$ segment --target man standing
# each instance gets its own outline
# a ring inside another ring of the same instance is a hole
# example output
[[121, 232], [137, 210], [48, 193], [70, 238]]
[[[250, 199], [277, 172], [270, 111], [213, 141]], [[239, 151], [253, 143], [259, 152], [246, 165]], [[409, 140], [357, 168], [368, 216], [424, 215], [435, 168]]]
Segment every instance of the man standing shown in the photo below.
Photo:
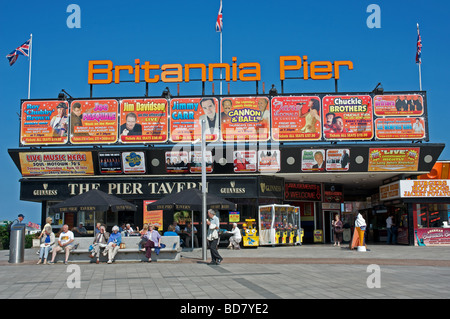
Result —
[[389, 215], [387, 219], [386, 219], [387, 237], [387, 244], [394, 244], [396, 243], [395, 232], [395, 226], [392, 215]]
[[74, 236], [73, 232], [69, 230], [69, 226], [67, 224], [63, 225], [62, 231], [59, 237], [57, 246], [53, 248], [51, 261], [48, 263], [53, 264], [54, 264], [54, 262], [56, 255], [60, 250], [64, 250], [65, 252], [65, 259], [64, 264], [67, 264], [70, 253], [70, 249], [71, 250], [73, 246]]
[[220, 223], [215, 211], [209, 208], [208, 213], [209, 220], [208, 218], [206, 222], [208, 227], [207, 239], [209, 243], [210, 253], [211, 253], [212, 261], [208, 265], [219, 265], [223, 259], [218, 252], [219, 233], [218, 235]]

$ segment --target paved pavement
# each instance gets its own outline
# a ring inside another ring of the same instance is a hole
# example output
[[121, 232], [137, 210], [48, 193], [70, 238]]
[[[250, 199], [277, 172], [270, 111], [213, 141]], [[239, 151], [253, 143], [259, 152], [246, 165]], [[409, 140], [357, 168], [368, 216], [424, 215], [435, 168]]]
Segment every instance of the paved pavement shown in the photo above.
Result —
[[374, 245], [369, 247], [370, 251], [364, 252], [352, 251], [345, 247], [340, 248], [329, 245], [305, 245], [292, 247], [261, 247], [236, 251], [224, 249], [218, 250], [224, 259], [220, 266], [208, 266], [202, 259], [202, 250], [183, 251], [181, 262], [92, 264], [76, 264], [36, 265], [37, 258], [35, 249], [26, 249], [24, 264], [8, 264], [8, 251], [0, 251], [0, 299], [39, 299], [43, 298], [58, 299], [106, 299], [119, 298], [123, 299], [138, 298], [179, 300], [173, 311], [181, 311], [181, 303], [197, 299], [205, 300], [278, 299], [381, 299], [389, 298], [406, 299], [450, 298], [450, 247], [425, 247]]

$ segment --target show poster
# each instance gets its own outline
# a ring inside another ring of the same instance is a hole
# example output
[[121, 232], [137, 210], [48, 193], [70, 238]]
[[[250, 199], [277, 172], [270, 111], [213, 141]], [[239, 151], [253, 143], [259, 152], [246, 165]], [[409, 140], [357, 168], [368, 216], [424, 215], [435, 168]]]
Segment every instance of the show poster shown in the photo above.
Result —
[[320, 98], [315, 96], [292, 96], [290, 97], [276, 97], [272, 98], [271, 114], [272, 124], [271, 123], [272, 138], [276, 141], [299, 141], [320, 140], [322, 127], [321, 122], [321, 105]]
[[417, 171], [418, 167], [419, 158], [419, 154], [420, 148], [411, 147], [411, 148], [369, 148], [369, 154], [368, 171], [386, 171], [390, 172], [399, 171]]
[[102, 174], [121, 174], [123, 173], [122, 164], [122, 160], [121, 153], [119, 152], [102, 152], [98, 154], [99, 158], [100, 172]]
[[20, 141], [22, 145], [47, 145], [66, 144], [68, 140], [69, 119], [68, 112], [68, 102], [64, 101], [27, 101], [22, 103], [21, 108], [21, 120]]
[[201, 124], [202, 120], [206, 120], [206, 141], [209, 142], [217, 141], [219, 139], [220, 129], [220, 121], [218, 111], [218, 100], [215, 98], [211, 98], [186, 98], [172, 99], [170, 103], [170, 140], [173, 142], [186, 142], [190, 143], [200, 139], [202, 135]]
[[423, 115], [424, 109], [424, 100], [422, 96], [418, 94], [402, 94], [398, 95], [376, 95], [373, 100], [374, 100], [374, 112], [376, 116], [419, 116]]
[[231, 97], [229, 98], [221, 99], [221, 125], [222, 141], [234, 141], [238, 142], [251, 141], [267, 141], [270, 136], [270, 104], [268, 98], [264, 97]]
[[163, 229], [163, 210], [150, 210], [150, 212], [147, 208], [148, 205], [156, 201], [154, 200], [144, 200], [143, 203], [143, 224], [148, 224], [159, 225], [159, 229]]
[[349, 170], [350, 162], [350, 150], [348, 149], [328, 149], [326, 152], [326, 171], [337, 172], [343, 171], [347, 171]]
[[70, 141], [74, 144], [109, 144], [117, 142], [118, 134], [118, 100], [79, 100], [71, 102], [71, 126]]
[[165, 159], [166, 163], [165, 164], [167, 173], [188, 173], [189, 171], [189, 152], [185, 151], [170, 151], [165, 153]]
[[275, 173], [279, 171], [280, 171], [280, 151], [274, 150], [276, 151], [259, 150], [258, 153], [258, 170], [259, 172], [268, 173]]
[[120, 102], [120, 116], [119, 139], [121, 143], [165, 143], [168, 139], [168, 103], [166, 99], [125, 99]]
[[[191, 151], [193, 152], [189, 152], [190, 156], [190, 172], [193, 173], [201, 173], [202, 171], [202, 151]], [[205, 165], [206, 163], [205, 169], [206, 173], [212, 173], [213, 169], [213, 159], [212, 152], [210, 151], [205, 151]]]
[[137, 152], [122, 152], [122, 157], [123, 169], [125, 174], [142, 174], [146, 173], [145, 155], [144, 152], [139, 151]]
[[396, 139], [425, 139], [425, 121], [423, 117], [405, 117], [403, 118], [377, 118], [375, 121], [375, 131], [377, 139], [385, 139], [389, 140]]
[[257, 168], [257, 152], [255, 151], [235, 151], [233, 152], [234, 166], [234, 172], [239, 173], [252, 172], [256, 172]]
[[92, 153], [90, 152], [66, 151], [68, 152], [21, 152], [19, 155], [21, 170], [23, 176], [59, 175], [94, 175], [94, 170], [93, 166]]
[[325, 96], [323, 99], [323, 131], [325, 139], [330, 140], [368, 140], [372, 139], [374, 135], [373, 130], [373, 117], [372, 100], [370, 96], [366, 95], [359, 96]]
[[325, 157], [325, 150], [321, 149], [313, 150], [304, 150], [306, 149], [302, 150], [302, 160], [301, 169], [302, 171], [311, 172], [318, 172], [325, 171], [326, 166]]

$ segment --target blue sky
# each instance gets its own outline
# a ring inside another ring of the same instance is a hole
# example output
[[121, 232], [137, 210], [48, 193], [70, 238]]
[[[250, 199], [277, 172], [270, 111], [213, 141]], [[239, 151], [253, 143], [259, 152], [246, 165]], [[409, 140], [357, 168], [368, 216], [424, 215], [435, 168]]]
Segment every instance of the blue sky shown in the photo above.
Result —
[[[224, 12], [223, 61], [230, 64], [234, 55], [238, 62], [258, 62], [261, 66], [262, 79], [267, 91], [273, 83], [281, 91], [279, 76], [279, 57], [285, 55], [307, 55], [309, 60], [352, 60], [355, 69], [342, 71], [339, 86], [340, 92], [369, 92], [381, 81], [385, 91], [419, 90], [418, 68], [415, 63], [416, 41], [416, 23], [420, 24], [423, 45], [422, 54], [422, 76], [423, 90], [427, 90], [430, 142], [448, 143], [447, 101], [450, 42], [450, 3], [439, 1], [362, 1], [293, 1], [253, 1], [223, 0]], [[56, 98], [62, 88], [77, 98], [90, 96], [87, 82], [88, 60], [109, 59], [116, 64], [133, 65], [136, 58], [155, 64], [185, 63], [214, 63], [219, 61], [219, 35], [214, 28], [220, 0], [166, 1], [23, 1], [19, 2], [3, 2], [0, 14], [0, 52], [5, 56], [33, 35], [31, 98]], [[7, 153], [7, 148], [17, 148], [19, 144], [19, 123], [20, 99], [27, 97], [28, 83], [28, 59], [22, 55], [11, 68], [6, 58], [0, 61], [0, 106], [3, 110], [0, 160], [2, 179], [0, 187], [0, 220], [15, 218], [18, 213], [25, 213], [27, 221], [40, 222], [41, 204], [19, 201], [20, 174]], [[145, 92], [145, 84], [123, 83], [94, 87], [94, 96], [142, 96]], [[285, 92], [334, 92], [334, 81], [292, 80], [285, 82]], [[68, 28], [67, 23], [69, 4], [78, 4], [81, 10], [81, 28]], [[381, 28], [368, 28], [366, 21], [371, 13], [366, 12], [369, 4], [376, 4], [380, 7]], [[231, 83], [231, 94], [254, 94], [255, 83]], [[181, 95], [202, 94], [200, 81], [180, 85]], [[150, 95], [160, 95], [167, 83], [150, 84]], [[446, 148], [439, 159], [450, 160], [450, 148]], [[206, 93], [211, 94], [211, 84], [207, 83]], [[176, 83], [170, 86], [172, 93], [176, 92]]]

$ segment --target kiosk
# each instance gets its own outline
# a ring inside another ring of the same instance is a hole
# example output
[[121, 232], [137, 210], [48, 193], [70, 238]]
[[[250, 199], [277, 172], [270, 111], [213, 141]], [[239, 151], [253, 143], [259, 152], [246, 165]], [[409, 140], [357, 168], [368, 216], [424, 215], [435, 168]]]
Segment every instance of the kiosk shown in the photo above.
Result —
[[259, 221], [259, 245], [301, 245], [302, 237], [300, 215], [300, 208], [298, 207], [287, 205], [280, 205], [275, 204], [271, 205], [259, 206], [259, 211], [258, 215]]

